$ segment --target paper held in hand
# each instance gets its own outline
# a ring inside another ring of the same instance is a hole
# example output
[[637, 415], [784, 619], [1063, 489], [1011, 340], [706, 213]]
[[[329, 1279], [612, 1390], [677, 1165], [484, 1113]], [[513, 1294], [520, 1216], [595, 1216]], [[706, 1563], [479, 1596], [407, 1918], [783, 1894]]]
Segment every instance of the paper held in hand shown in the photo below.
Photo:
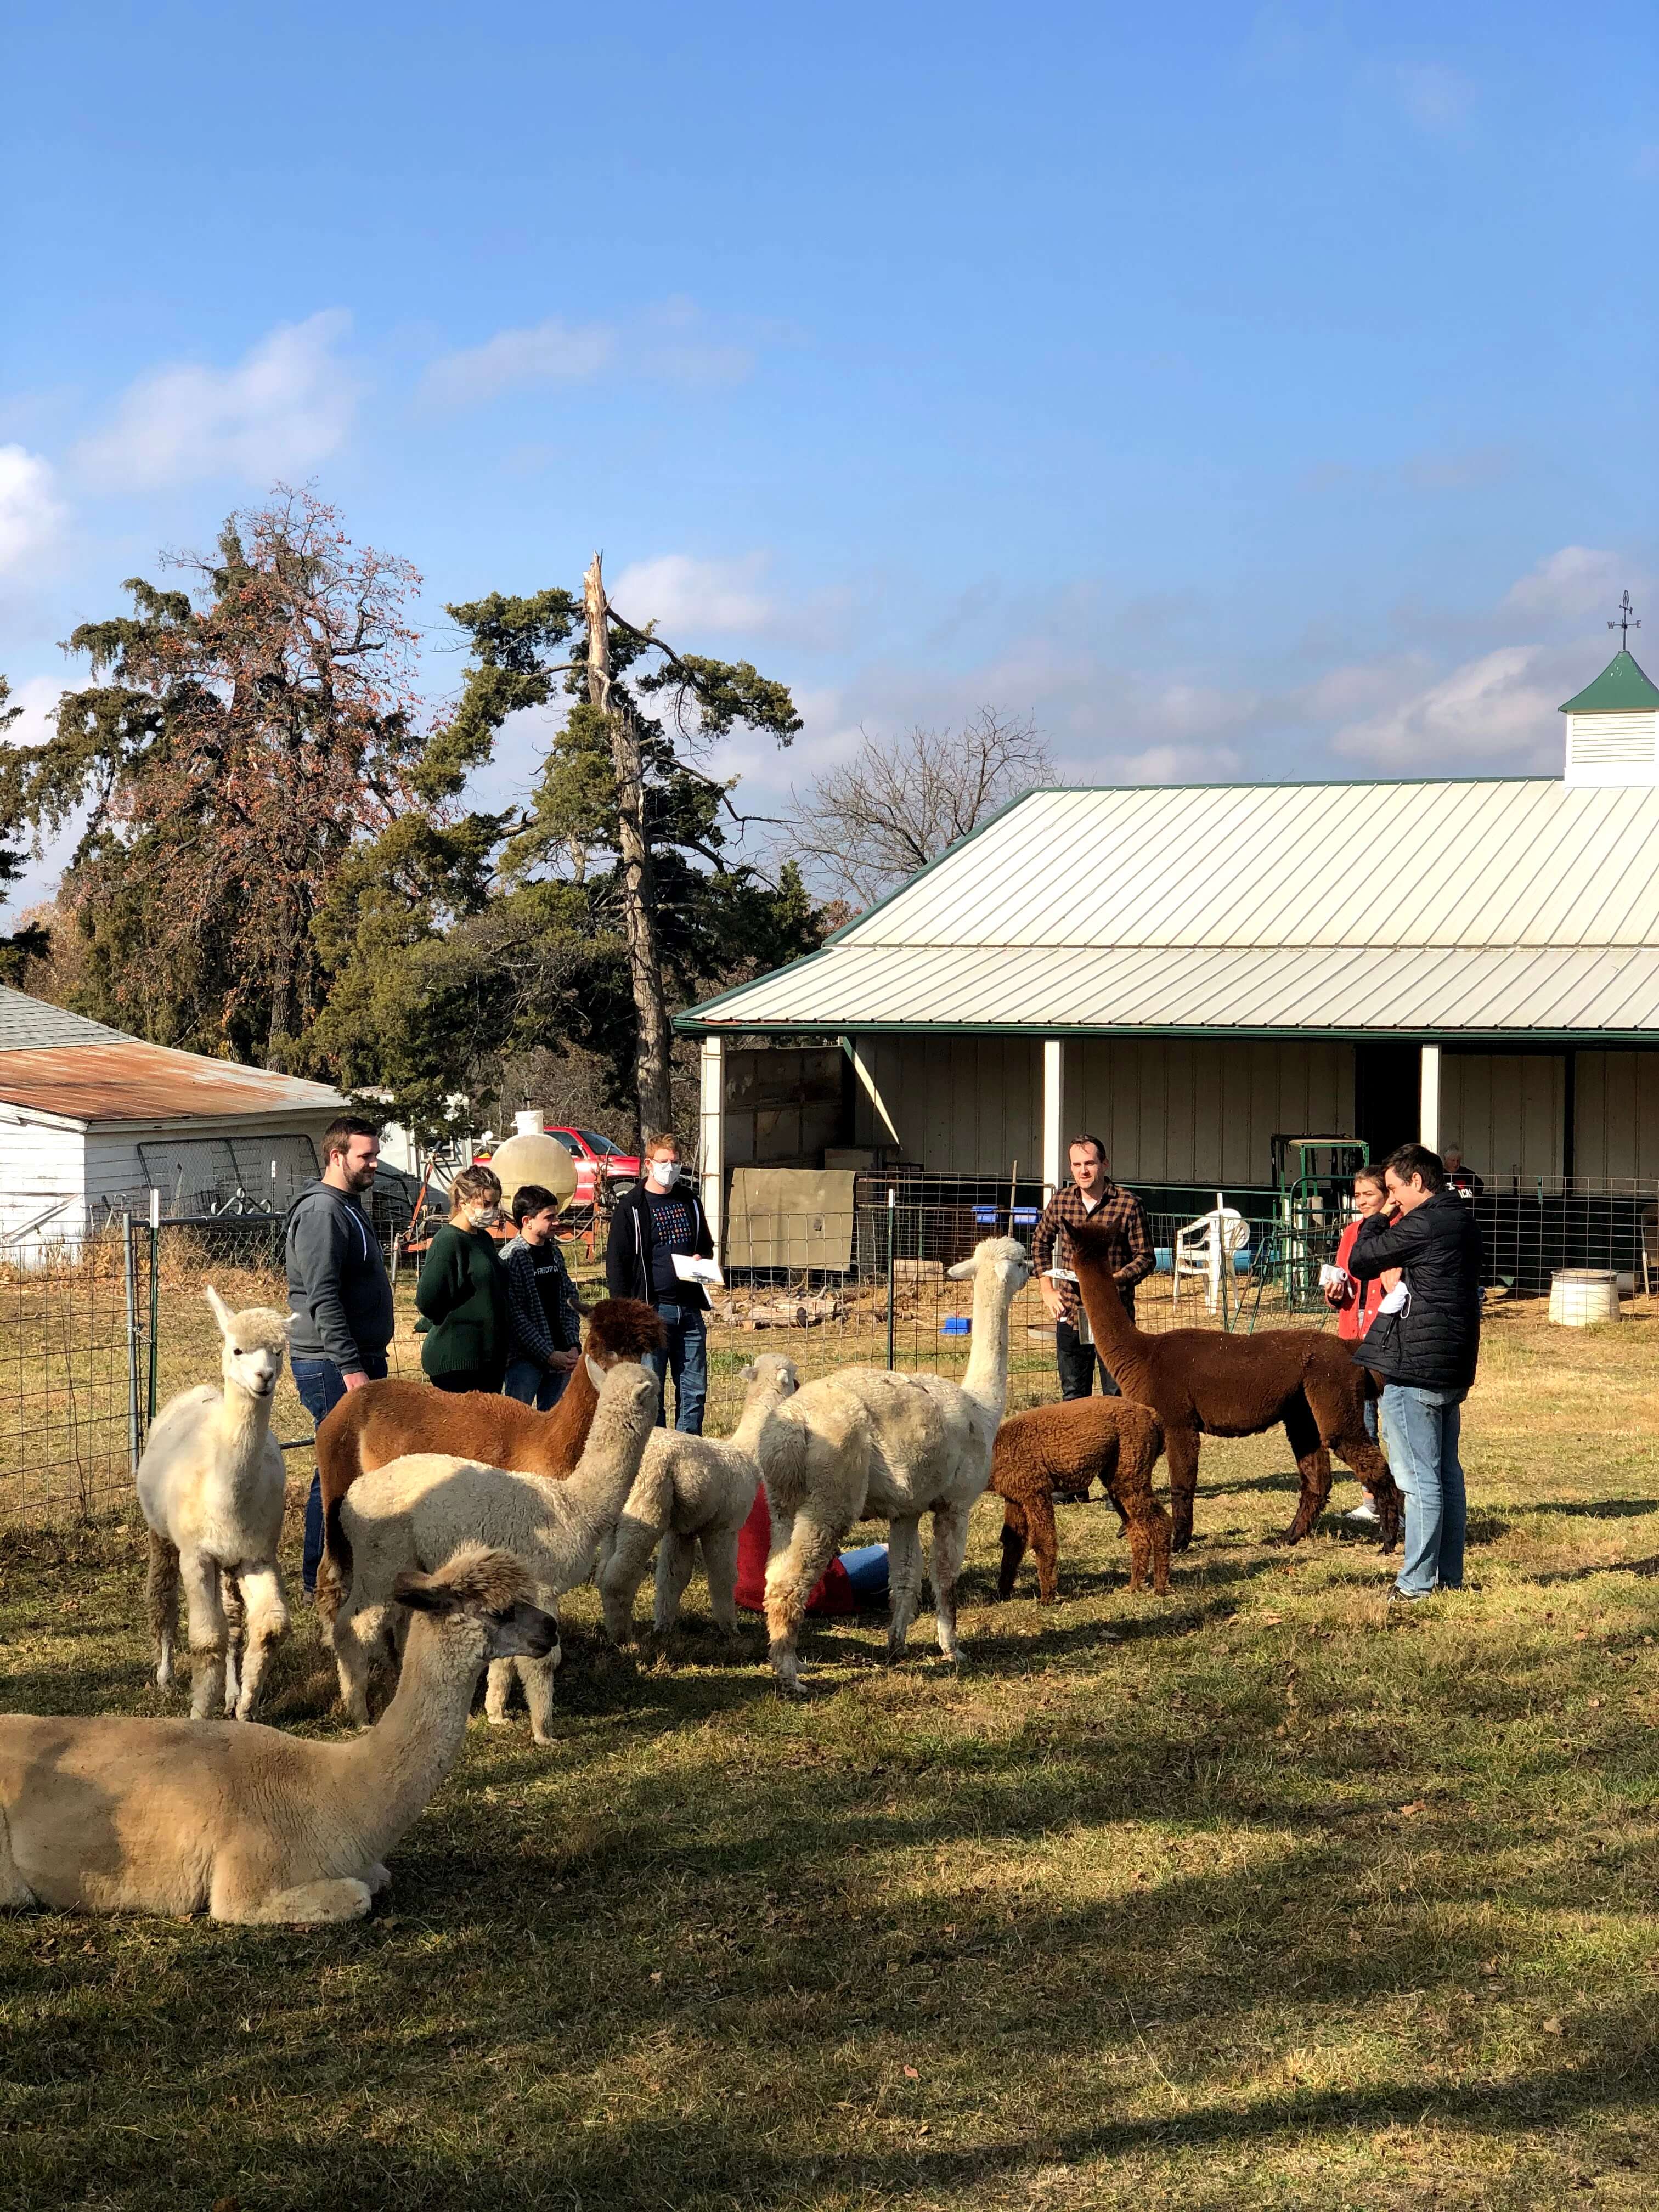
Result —
[[[1092, 1328], [1086, 1310], [1080, 1306], [1076, 1326], [1078, 1342], [1086, 1346], [1092, 1346], [1095, 1341]], [[1047, 1279], [1057, 1282], [1078, 1283], [1079, 1278], [1075, 1273], [1054, 1264], [1046, 1272]]]
[[724, 1279], [720, 1268], [714, 1260], [699, 1255], [687, 1255], [676, 1253], [671, 1255], [676, 1276], [680, 1280], [695, 1282], [711, 1289], [724, 1289]]

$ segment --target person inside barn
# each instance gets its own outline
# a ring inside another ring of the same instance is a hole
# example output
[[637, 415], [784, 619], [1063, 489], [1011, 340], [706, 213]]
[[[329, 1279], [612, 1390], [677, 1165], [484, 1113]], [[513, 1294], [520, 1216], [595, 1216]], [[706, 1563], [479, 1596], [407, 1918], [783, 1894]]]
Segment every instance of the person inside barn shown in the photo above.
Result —
[[1140, 1200], [1110, 1180], [1109, 1162], [1101, 1139], [1085, 1133], [1072, 1139], [1068, 1157], [1073, 1181], [1051, 1197], [1038, 1224], [1032, 1243], [1032, 1261], [1044, 1304], [1055, 1323], [1055, 1357], [1064, 1400], [1090, 1396], [1097, 1367], [1103, 1395], [1118, 1395], [1118, 1386], [1097, 1351], [1080, 1304], [1067, 1228], [1091, 1221], [1112, 1233], [1115, 1280], [1131, 1319], [1134, 1314], [1133, 1286], [1154, 1271], [1157, 1256]]
[[1482, 1177], [1464, 1164], [1461, 1143], [1454, 1139], [1443, 1147], [1441, 1156], [1443, 1161], [1449, 1182], [1462, 1196], [1473, 1200], [1483, 1194], [1486, 1187]]

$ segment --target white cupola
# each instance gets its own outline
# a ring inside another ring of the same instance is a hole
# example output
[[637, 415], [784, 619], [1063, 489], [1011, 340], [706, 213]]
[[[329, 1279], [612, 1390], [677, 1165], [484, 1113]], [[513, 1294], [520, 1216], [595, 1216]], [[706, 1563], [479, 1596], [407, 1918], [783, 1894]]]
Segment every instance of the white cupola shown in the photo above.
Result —
[[[1596, 679], [1559, 708], [1567, 718], [1565, 780], [1569, 785], [1659, 786], [1659, 690], [1621, 643], [1621, 649]], [[1629, 615], [1629, 593], [1625, 594], [1622, 622], [1607, 625], [1620, 629], [1622, 641], [1629, 627], [1638, 627]]]

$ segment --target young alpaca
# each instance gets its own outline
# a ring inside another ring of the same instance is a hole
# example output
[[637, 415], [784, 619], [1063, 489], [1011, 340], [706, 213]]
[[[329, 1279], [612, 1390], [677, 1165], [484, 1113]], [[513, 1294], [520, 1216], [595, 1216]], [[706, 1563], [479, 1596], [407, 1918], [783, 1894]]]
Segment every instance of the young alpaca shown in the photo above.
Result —
[[658, 1551], [653, 1628], [658, 1638], [668, 1638], [676, 1624], [696, 1549], [701, 1545], [713, 1619], [727, 1637], [738, 1632], [735, 1593], [739, 1532], [753, 1508], [760, 1476], [756, 1454], [761, 1430], [776, 1407], [796, 1391], [797, 1379], [793, 1364], [778, 1354], [763, 1354], [742, 1371], [748, 1389], [738, 1427], [725, 1441], [655, 1429], [647, 1444], [641, 1468], [612, 1535], [602, 1547], [598, 1580], [607, 1631], [619, 1645], [632, 1640], [635, 1598], [654, 1549]]
[[341, 1501], [358, 1476], [416, 1453], [448, 1453], [521, 1473], [556, 1479], [570, 1474], [581, 1457], [596, 1409], [603, 1376], [619, 1361], [636, 1362], [666, 1344], [664, 1324], [652, 1308], [632, 1299], [607, 1299], [596, 1304], [589, 1319], [583, 1360], [579, 1361], [556, 1406], [545, 1414], [503, 1395], [478, 1392], [447, 1395], [423, 1382], [393, 1376], [368, 1383], [345, 1396], [317, 1427], [316, 1452], [324, 1512], [325, 1555], [318, 1577], [318, 1604], [326, 1632], [352, 1576], [352, 1553], [341, 1520]]
[[1174, 1550], [1185, 1550], [1191, 1541], [1200, 1437], [1255, 1435], [1282, 1421], [1301, 1476], [1301, 1500], [1284, 1541], [1297, 1543], [1313, 1528], [1328, 1497], [1332, 1478], [1329, 1452], [1334, 1449], [1374, 1494], [1384, 1551], [1398, 1540], [1402, 1504], [1385, 1461], [1364, 1430], [1363, 1410], [1369, 1379], [1340, 1340], [1311, 1329], [1275, 1329], [1246, 1337], [1193, 1328], [1147, 1335], [1127, 1316], [1113, 1277], [1106, 1237], [1096, 1225], [1070, 1231], [1082, 1299], [1103, 1358], [1125, 1397], [1153, 1409], [1163, 1425], [1169, 1461]]
[[1040, 1602], [1051, 1605], [1058, 1598], [1056, 1528], [1052, 1498], [1055, 1490], [1084, 1498], [1098, 1475], [1127, 1531], [1131, 1550], [1130, 1593], [1141, 1591], [1149, 1567], [1157, 1595], [1168, 1594], [1171, 1524], [1152, 1486], [1152, 1473], [1164, 1449], [1163, 1430], [1155, 1414], [1121, 1398], [1092, 1397], [1023, 1411], [1003, 1420], [995, 1437], [989, 1489], [1004, 1499], [1003, 1555], [996, 1595], [1010, 1598], [1028, 1542], [1036, 1559]]
[[256, 1307], [233, 1313], [210, 1285], [203, 1291], [222, 1335], [222, 1388], [204, 1384], [173, 1396], [157, 1415], [137, 1472], [137, 1492], [149, 1534], [148, 1601], [160, 1688], [172, 1687], [179, 1583], [184, 1583], [193, 1670], [191, 1716], [200, 1719], [219, 1711], [246, 1721], [252, 1710], [272, 1648], [290, 1626], [276, 1559], [286, 1499], [283, 1455], [268, 1427], [293, 1317]]
[[477, 1678], [485, 1661], [507, 1653], [533, 1657], [550, 1649], [557, 1625], [529, 1601], [529, 1576], [510, 1555], [469, 1546], [434, 1575], [403, 1577], [393, 1597], [413, 1613], [398, 1692], [374, 1729], [345, 1744], [301, 1739], [257, 1723], [0, 1716], [0, 1907], [179, 1915], [205, 1911], [221, 1922], [325, 1923], [361, 1917], [391, 1878], [383, 1861], [423, 1809], [460, 1749]]
[[[417, 1569], [433, 1571], [470, 1540], [511, 1551], [527, 1568], [535, 1602], [556, 1615], [557, 1598], [591, 1573], [600, 1541], [614, 1525], [637, 1475], [659, 1404], [656, 1379], [637, 1363], [620, 1362], [607, 1372], [586, 1448], [574, 1474], [558, 1480], [514, 1473], [447, 1455], [416, 1453], [359, 1478], [343, 1503], [342, 1517], [355, 1561], [351, 1588], [335, 1622], [334, 1645], [343, 1702], [352, 1720], [368, 1723], [367, 1680], [373, 1655], [386, 1641], [398, 1575]], [[556, 1650], [536, 1658], [492, 1665], [487, 1709], [491, 1719], [502, 1720], [513, 1663], [523, 1680], [536, 1741], [549, 1741]]]
[[890, 1657], [901, 1655], [921, 1600], [921, 1517], [932, 1514], [932, 1571], [939, 1646], [947, 1659], [957, 1660], [956, 1585], [965, 1550], [970, 1509], [989, 1478], [994, 1439], [1006, 1400], [1010, 1306], [1031, 1273], [1027, 1253], [1014, 1239], [982, 1240], [971, 1257], [950, 1270], [952, 1279], [974, 1280], [973, 1350], [960, 1384], [934, 1375], [903, 1375], [872, 1368], [851, 1368], [811, 1382], [775, 1410], [761, 1431], [759, 1456], [773, 1522], [773, 1547], [765, 1578], [771, 1661], [787, 1692], [799, 1690], [798, 1640], [807, 1597], [854, 1522], [866, 1517], [890, 1522]]

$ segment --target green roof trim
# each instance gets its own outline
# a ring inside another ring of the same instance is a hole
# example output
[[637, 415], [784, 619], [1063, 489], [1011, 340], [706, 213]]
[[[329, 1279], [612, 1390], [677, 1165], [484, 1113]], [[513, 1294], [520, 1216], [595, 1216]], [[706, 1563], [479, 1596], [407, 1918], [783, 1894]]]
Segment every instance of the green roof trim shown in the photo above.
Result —
[[1588, 687], [1563, 704], [1559, 712], [1597, 713], [1627, 711], [1650, 711], [1659, 708], [1659, 688], [1656, 686], [1629, 653], [1621, 649], [1601, 674]]

